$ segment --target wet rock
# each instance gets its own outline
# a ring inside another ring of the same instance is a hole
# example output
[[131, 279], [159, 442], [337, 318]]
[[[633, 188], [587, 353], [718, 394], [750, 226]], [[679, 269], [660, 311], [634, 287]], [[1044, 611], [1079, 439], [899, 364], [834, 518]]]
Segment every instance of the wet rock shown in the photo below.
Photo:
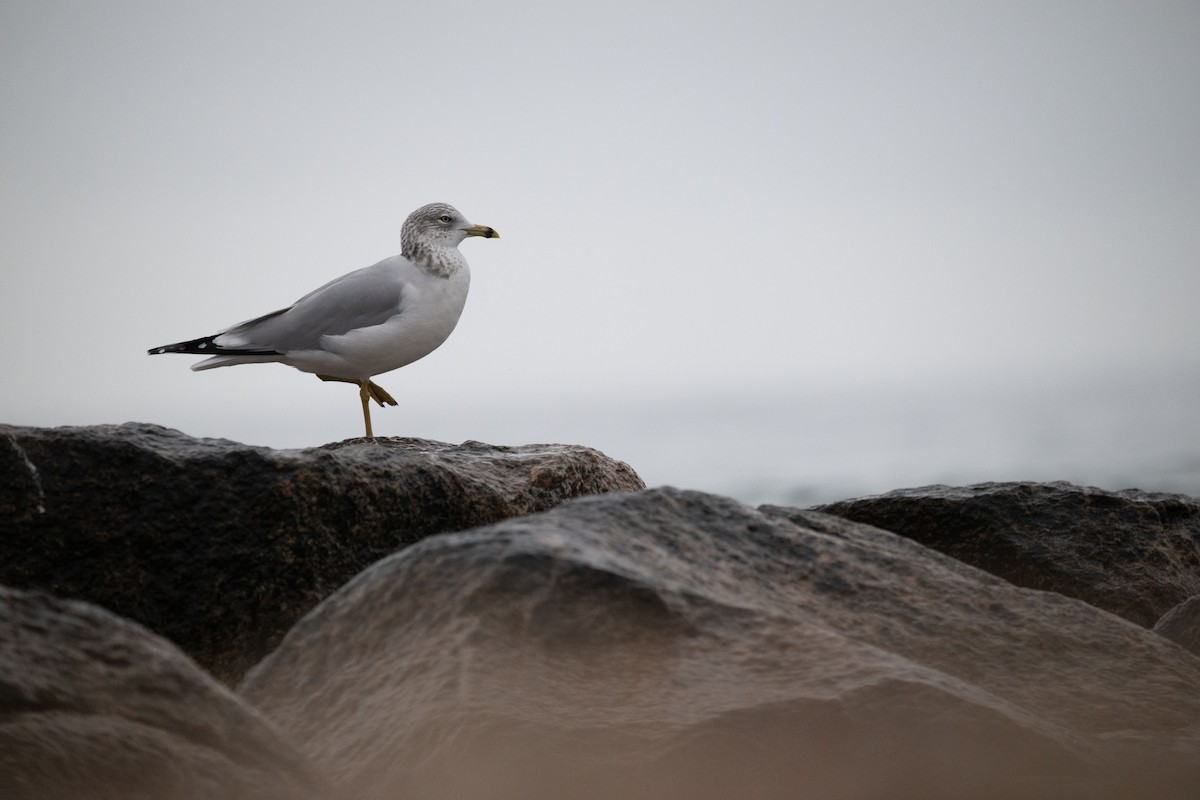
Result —
[[1064, 483], [989, 483], [965, 487], [929, 486], [817, 506], [816, 510], [890, 530], [1024, 587], [1052, 591], [1080, 599], [1148, 628], [1165, 612], [1200, 590], [1200, 501], [1186, 496], [1133, 490], [1107, 491]]
[[1159, 619], [1153, 629], [1157, 633], [1175, 642], [1195, 654], [1200, 655], [1200, 595], [1192, 597], [1170, 610]]
[[260, 715], [207, 675], [168, 642], [135, 625], [90, 605], [0, 587], [0, 796], [8, 800], [51, 800], [58, 797], [102, 800], [298, 800], [323, 797], [328, 788]]
[[219, 678], [233, 682], [277, 643], [295, 620], [349, 578], [379, 558], [433, 533], [464, 529], [547, 508], [579, 495], [640, 489], [643, 483], [628, 466], [585, 447], [553, 445], [498, 447], [470, 441], [459, 446], [418, 439], [354, 440], [306, 450], [274, 450], [221, 440], [197, 439], [156, 425], [130, 425], [43, 429], [0, 426], [0, 583], [93, 602], [169, 638]]
[[574, 500], [545, 513], [425, 540], [370, 567], [299, 621], [277, 650], [248, 673], [240, 688], [349, 798], [575, 798], [841, 798], [847, 800], [1192, 797], [1200, 781], [1200, 672], [1195, 658], [1151, 632], [1073, 599], [1021, 588], [888, 532], [820, 513], [780, 508], [753, 509], [712, 495], [668, 489]]

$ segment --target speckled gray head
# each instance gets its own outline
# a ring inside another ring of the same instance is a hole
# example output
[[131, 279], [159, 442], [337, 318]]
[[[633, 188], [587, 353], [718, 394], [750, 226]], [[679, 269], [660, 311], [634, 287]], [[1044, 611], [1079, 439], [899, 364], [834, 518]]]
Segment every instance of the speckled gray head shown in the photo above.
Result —
[[482, 225], [473, 225], [453, 206], [443, 203], [431, 203], [416, 210], [409, 215], [402, 228], [402, 240], [403, 254], [411, 258], [424, 248], [455, 247], [469, 236], [479, 236], [485, 238], [499, 238], [498, 234], [493, 228]]

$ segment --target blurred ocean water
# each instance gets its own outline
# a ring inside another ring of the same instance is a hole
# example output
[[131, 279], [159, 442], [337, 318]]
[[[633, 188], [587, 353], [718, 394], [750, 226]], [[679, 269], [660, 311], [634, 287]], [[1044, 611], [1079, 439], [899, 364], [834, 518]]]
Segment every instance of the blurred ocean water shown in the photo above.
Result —
[[1046, 379], [840, 390], [836, 388], [663, 400], [633, 399], [560, 409], [529, 421], [528, 440], [570, 441], [590, 445], [631, 464], [650, 486], [667, 485], [722, 493], [752, 504], [774, 503], [800, 506], [936, 483], [959, 485], [987, 481], [1062, 480], [1109, 489], [1136, 488], [1200, 496], [1200, 369], [1149, 376], [1110, 375], [1079, 379]]

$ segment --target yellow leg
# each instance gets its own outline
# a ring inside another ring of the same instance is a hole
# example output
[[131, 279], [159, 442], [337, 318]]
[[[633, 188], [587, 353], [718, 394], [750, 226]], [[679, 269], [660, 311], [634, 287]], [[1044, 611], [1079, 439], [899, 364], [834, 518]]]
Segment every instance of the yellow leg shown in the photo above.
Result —
[[[388, 405], [396, 406], [398, 402], [387, 391], [377, 384], [370, 380], [367, 380], [366, 385], [371, 397], [381, 406]], [[331, 381], [351, 383], [362, 386], [362, 381], [358, 379], [345, 378], [326, 375], [317, 375], [318, 378], [324, 381]]]
[[374, 438], [371, 424], [369, 402], [371, 398], [371, 393], [368, 388], [369, 381], [364, 381], [360, 383], [360, 396], [362, 404], [365, 427], [365, 436], [368, 438]]
[[369, 402], [372, 398], [382, 407], [386, 405], [397, 406], [397, 401], [384, 389], [369, 379], [364, 380], [317, 374], [317, 377], [323, 381], [333, 381], [357, 384], [360, 389], [360, 398], [362, 402], [365, 429], [367, 438], [373, 438], [369, 407]]

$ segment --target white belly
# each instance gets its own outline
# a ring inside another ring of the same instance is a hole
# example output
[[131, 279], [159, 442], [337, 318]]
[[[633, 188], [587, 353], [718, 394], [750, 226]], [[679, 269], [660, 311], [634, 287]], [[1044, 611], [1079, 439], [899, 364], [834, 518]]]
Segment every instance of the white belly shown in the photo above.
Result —
[[407, 365], [429, 354], [446, 340], [455, 327], [464, 307], [469, 286], [469, 274], [465, 269], [448, 278], [431, 278], [406, 286], [399, 312], [382, 324], [354, 330], [342, 335], [322, 337], [320, 350], [289, 351], [280, 361], [303, 371], [343, 378], [366, 379]]

